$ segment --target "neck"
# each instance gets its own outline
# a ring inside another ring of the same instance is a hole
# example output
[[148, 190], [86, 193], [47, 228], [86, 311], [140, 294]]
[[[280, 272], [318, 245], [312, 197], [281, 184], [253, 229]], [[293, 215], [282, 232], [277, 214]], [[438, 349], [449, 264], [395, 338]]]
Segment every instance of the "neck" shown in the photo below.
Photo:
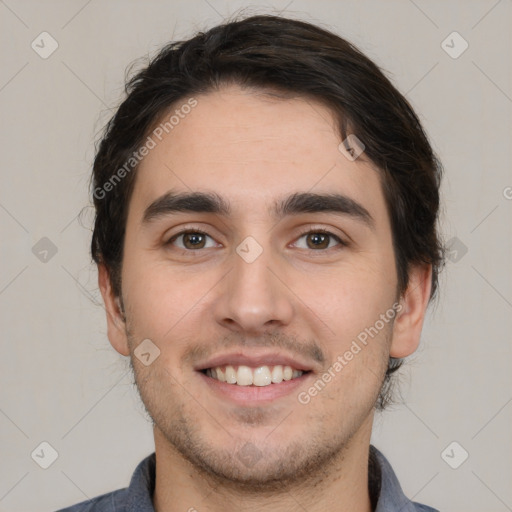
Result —
[[153, 500], [155, 512], [222, 512], [235, 509], [240, 512], [253, 512], [268, 508], [270, 503], [274, 512], [304, 511], [317, 512], [328, 510], [359, 512], [372, 512], [368, 486], [368, 463], [371, 421], [354, 435], [343, 451], [322, 470], [309, 476], [307, 481], [283, 484], [278, 490], [266, 491], [247, 490], [213, 476], [206, 474], [181, 456], [167, 440], [158, 428], [154, 428], [156, 458], [156, 476]]

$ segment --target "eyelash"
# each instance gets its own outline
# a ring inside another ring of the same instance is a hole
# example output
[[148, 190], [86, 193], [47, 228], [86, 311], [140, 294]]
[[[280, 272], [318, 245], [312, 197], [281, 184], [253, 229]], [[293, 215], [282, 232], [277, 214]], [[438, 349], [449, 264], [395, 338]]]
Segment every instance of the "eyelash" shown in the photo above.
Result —
[[[337, 235], [325, 229], [321, 228], [313, 229], [309, 228], [301, 232], [298, 237], [297, 240], [308, 234], [317, 234], [319, 233], [327, 235], [336, 240], [339, 244], [338, 250], [349, 245], [348, 243], [343, 240]], [[189, 228], [178, 233], [172, 236], [164, 245], [171, 245], [178, 238], [183, 235], [188, 234], [198, 234], [212, 238], [209, 234], [204, 231], [197, 229]], [[336, 250], [336, 247], [330, 247], [332, 248], [318, 250], [312, 249], [305, 249], [312, 252], [325, 252], [334, 249]], [[177, 248], [182, 251], [187, 253], [199, 251], [200, 249], [195, 250], [191, 249], [185, 249]]]

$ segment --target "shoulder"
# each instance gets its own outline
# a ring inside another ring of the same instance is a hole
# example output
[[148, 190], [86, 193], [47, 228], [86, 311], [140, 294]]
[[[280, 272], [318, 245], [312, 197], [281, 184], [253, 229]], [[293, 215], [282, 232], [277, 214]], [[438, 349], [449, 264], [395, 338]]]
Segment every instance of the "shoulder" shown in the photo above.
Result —
[[139, 463], [132, 476], [129, 486], [125, 488], [116, 490], [56, 511], [57, 512], [154, 512], [152, 501], [152, 496], [154, 491], [155, 479], [155, 451]]
[[115, 491], [104, 494], [91, 499], [86, 500], [71, 506], [61, 509], [55, 512], [122, 512], [126, 509], [128, 496], [127, 489], [120, 489]]
[[378, 497], [375, 512], [390, 512], [398, 510], [402, 512], [439, 512], [438, 510], [426, 505], [414, 502], [407, 498], [403, 492], [396, 475], [386, 457], [377, 449], [372, 444], [370, 447], [370, 466], [376, 468], [378, 476], [375, 480], [374, 486], [378, 487], [377, 493]]
[[438, 510], [423, 504], [421, 504], [414, 502], [413, 504], [415, 508], [414, 509], [415, 511], [420, 512], [439, 512]]

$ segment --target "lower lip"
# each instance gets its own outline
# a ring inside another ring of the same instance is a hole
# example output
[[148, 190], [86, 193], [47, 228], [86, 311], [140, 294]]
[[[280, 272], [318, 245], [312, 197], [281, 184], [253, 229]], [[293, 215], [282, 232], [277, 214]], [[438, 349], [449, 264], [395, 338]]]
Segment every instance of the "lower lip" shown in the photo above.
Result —
[[235, 402], [242, 405], [247, 405], [251, 403], [256, 403], [260, 406], [266, 402], [270, 403], [277, 399], [291, 394], [304, 384], [306, 380], [310, 377], [311, 372], [306, 373], [296, 378], [276, 384], [273, 383], [266, 386], [242, 386], [235, 384], [229, 384], [210, 377], [199, 371], [198, 373], [201, 379], [219, 396], [230, 399]]

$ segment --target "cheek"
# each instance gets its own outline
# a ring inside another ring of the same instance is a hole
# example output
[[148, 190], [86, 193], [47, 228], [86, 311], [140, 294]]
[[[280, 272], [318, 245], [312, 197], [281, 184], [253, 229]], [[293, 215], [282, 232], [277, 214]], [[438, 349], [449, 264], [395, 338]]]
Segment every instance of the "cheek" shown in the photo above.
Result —
[[180, 281], [169, 274], [169, 270], [161, 265], [147, 261], [143, 262], [132, 256], [126, 259], [123, 265], [122, 282], [123, 298], [129, 310], [129, 314], [137, 334], [156, 340], [162, 339], [185, 313], [189, 302], [187, 298], [187, 289]]
[[191, 326], [200, 326], [204, 316], [204, 305], [208, 298], [208, 293], [218, 281], [218, 274], [212, 271], [177, 269], [164, 260], [153, 260], [147, 256], [136, 257], [133, 254], [125, 260], [123, 267], [123, 295], [131, 322], [131, 332], [139, 339], [149, 338], [162, 348], [162, 356], [166, 352], [165, 347], [172, 347], [174, 354], [185, 341], [189, 332], [196, 332]]
[[328, 383], [325, 388], [327, 392], [325, 396], [327, 403], [332, 400], [342, 406], [357, 407], [359, 402], [371, 404], [378, 394], [388, 363], [390, 338], [392, 330], [392, 320], [376, 326], [374, 321], [369, 327], [358, 330], [357, 334], [340, 340], [331, 347], [331, 361], [329, 366], [319, 378], [327, 377]]
[[323, 320], [328, 328], [328, 332], [339, 342], [348, 342], [362, 330], [374, 324], [377, 319], [391, 307], [395, 299], [394, 290], [395, 281], [388, 279], [389, 269], [382, 268], [382, 263], [376, 258], [365, 258], [364, 262], [358, 263], [354, 261], [349, 264], [331, 268], [300, 279], [295, 279], [294, 291], [310, 309], [314, 311], [319, 319]]
[[352, 398], [359, 396], [371, 403], [378, 393], [388, 361], [390, 340], [394, 317], [396, 316], [394, 286], [390, 286], [386, 273], [376, 262], [359, 266], [352, 265], [349, 271], [331, 273], [327, 279], [311, 280], [308, 287], [303, 288], [303, 293], [308, 293], [304, 301], [317, 315], [315, 322], [321, 329], [317, 333], [320, 337], [330, 365], [330, 380], [323, 394], [325, 401], [318, 401], [323, 404], [336, 403], [341, 408], [358, 406]]

